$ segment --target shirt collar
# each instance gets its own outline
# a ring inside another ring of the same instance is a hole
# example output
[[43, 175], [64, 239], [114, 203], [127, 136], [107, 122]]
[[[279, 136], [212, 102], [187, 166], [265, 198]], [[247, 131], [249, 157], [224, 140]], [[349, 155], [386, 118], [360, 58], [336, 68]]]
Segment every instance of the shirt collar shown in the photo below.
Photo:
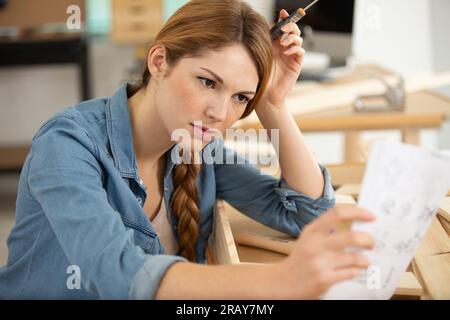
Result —
[[[131, 120], [129, 111], [128, 98], [129, 83], [124, 83], [109, 100], [106, 108], [107, 128], [111, 150], [115, 165], [123, 177], [137, 178], [137, 165], [133, 141]], [[165, 177], [170, 175], [175, 165], [177, 164], [171, 156], [173, 150], [174, 154], [178, 154], [179, 146], [180, 145], [176, 144], [166, 153], [167, 163], [166, 161]]]
[[131, 122], [128, 105], [128, 83], [124, 83], [110, 99], [106, 109], [107, 127], [111, 150], [115, 165], [123, 176], [136, 177], [136, 161], [133, 143]]

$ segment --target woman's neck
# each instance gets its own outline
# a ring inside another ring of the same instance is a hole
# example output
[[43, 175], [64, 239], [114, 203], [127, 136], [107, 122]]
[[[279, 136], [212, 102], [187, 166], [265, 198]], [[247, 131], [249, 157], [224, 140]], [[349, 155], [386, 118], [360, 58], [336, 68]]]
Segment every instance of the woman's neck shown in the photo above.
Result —
[[151, 89], [149, 84], [148, 89], [140, 89], [135, 95], [128, 99], [132, 129], [134, 147], [138, 164], [146, 164], [146, 166], [156, 166], [161, 158], [174, 144], [169, 133], [164, 126], [161, 119], [155, 104], [155, 92]]

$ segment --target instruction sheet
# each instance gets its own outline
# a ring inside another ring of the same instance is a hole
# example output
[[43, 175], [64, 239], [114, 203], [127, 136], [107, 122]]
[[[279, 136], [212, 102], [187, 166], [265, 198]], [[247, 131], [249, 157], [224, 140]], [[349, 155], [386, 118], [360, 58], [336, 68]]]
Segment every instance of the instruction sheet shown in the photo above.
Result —
[[371, 266], [357, 278], [339, 283], [334, 286], [324, 295], [323, 299], [390, 299], [394, 293], [400, 278], [405, 272], [428, 229], [436, 213], [440, 203], [450, 188], [450, 157], [446, 154], [427, 150], [417, 147], [394, 142], [378, 141], [373, 146], [370, 158], [368, 162], [359, 199], [358, 206], [365, 208], [377, 216], [376, 221], [369, 223], [353, 223], [352, 230], [368, 232], [375, 238], [375, 249], [363, 252], [369, 259]]

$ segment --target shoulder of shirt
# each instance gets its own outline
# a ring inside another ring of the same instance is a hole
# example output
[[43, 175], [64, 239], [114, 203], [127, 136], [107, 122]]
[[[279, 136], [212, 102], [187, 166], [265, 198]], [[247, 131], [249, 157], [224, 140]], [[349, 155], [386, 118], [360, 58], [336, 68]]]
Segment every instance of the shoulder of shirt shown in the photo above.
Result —
[[67, 108], [62, 111], [55, 114], [41, 126], [33, 138], [34, 141], [47, 132], [51, 130], [56, 130], [59, 128], [65, 128], [69, 122], [75, 127], [77, 127], [81, 130], [88, 132], [90, 127], [95, 123], [106, 119], [105, 110], [105, 106], [108, 102], [108, 98], [98, 98], [100, 99], [87, 100]]

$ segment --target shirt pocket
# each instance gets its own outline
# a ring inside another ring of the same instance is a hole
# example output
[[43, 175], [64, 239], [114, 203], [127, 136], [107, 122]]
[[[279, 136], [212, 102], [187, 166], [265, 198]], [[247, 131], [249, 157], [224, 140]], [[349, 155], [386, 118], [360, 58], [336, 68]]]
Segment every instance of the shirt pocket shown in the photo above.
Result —
[[134, 234], [134, 238], [135, 244], [142, 248], [145, 253], [154, 255], [159, 254], [163, 254], [162, 246], [159, 239], [155, 233], [140, 226], [122, 217], [122, 220], [126, 228], [133, 230]]

